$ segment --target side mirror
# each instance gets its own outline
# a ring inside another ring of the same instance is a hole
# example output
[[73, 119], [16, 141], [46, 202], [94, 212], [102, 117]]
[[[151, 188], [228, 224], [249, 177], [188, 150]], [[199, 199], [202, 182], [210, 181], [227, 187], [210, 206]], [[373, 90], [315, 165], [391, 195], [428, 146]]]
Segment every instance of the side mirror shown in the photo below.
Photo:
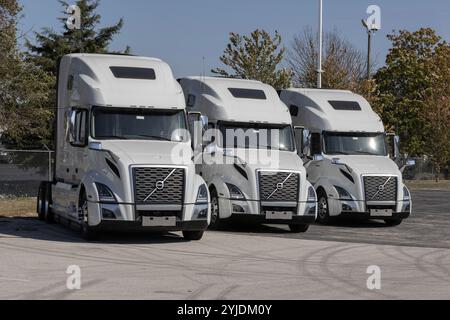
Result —
[[203, 135], [207, 128], [208, 124], [208, 117], [203, 115], [199, 112], [189, 112], [188, 115], [189, 125], [189, 129], [191, 136], [192, 142], [192, 146], [194, 150], [199, 150], [203, 148]]
[[305, 128], [301, 126], [294, 126], [294, 134], [298, 152], [298, 154], [301, 158], [304, 154], [304, 136]]
[[391, 158], [395, 160], [399, 158], [400, 148], [399, 150], [400, 137], [392, 133], [388, 134], [387, 133], [388, 140], [389, 154]]

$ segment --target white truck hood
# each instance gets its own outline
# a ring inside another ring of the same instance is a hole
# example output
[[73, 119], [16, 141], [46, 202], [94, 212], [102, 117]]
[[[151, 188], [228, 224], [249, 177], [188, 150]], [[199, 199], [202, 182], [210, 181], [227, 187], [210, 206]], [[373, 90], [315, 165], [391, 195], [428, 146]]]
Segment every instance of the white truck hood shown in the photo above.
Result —
[[163, 141], [151, 141], [123, 140], [115, 141], [102, 141], [102, 145], [103, 149], [108, 150], [118, 157], [120, 162], [136, 165], [154, 165], [158, 164], [167, 165], [188, 165], [192, 164], [192, 152], [190, 143], [182, 143]]
[[263, 152], [256, 150], [242, 150], [240, 151], [236, 151], [235, 155], [239, 162], [245, 165], [249, 170], [253, 171], [261, 169], [264, 170], [270, 170], [279, 171], [288, 170], [297, 171], [305, 173], [305, 171], [302, 160], [298, 156], [295, 152], [275, 151], [271, 152], [269, 158], [265, 158], [264, 156], [266, 153], [264, 150]]
[[370, 174], [375, 174], [394, 175], [401, 176], [401, 173], [396, 163], [387, 157], [377, 156], [356, 156], [354, 155], [350, 156], [344, 155], [346, 156], [338, 156], [332, 158], [338, 158], [341, 162], [345, 164], [353, 170], [357, 175]]

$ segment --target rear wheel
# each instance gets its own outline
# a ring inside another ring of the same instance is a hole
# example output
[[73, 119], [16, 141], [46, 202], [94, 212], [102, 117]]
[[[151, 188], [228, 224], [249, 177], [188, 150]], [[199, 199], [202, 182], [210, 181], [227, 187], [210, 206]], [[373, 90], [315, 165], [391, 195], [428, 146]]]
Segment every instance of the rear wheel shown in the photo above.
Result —
[[183, 231], [183, 236], [185, 240], [190, 241], [197, 241], [202, 239], [204, 232], [205, 231]]
[[39, 220], [44, 221], [45, 221], [45, 210], [44, 206], [45, 196], [45, 182], [41, 182], [41, 183], [38, 190], [37, 205], [37, 212]]
[[45, 194], [43, 204], [43, 214], [46, 222], [50, 224], [54, 223], [54, 217], [53, 213], [51, 209], [52, 197], [52, 186], [50, 182], [44, 182], [44, 187], [45, 191], [44, 192]]
[[318, 222], [322, 223], [323, 224], [329, 224], [331, 219], [329, 213], [328, 199], [325, 192], [321, 189], [318, 192]]
[[388, 220], [385, 220], [386, 225], [391, 227], [395, 226], [399, 226], [403, 221], [402, 219], [392, 219]]
[[81, 232], [82, 236], [86, 241], [90, 241], [95, 240], [97, 235], [94, 231], [89, 225], [88, 220], [89, 216], [88, 207], [88, 202], [85, 193], [83, 193], [80, 200], [80, 208], [79, 206], [81, 221]]
[[304, 233], [308, 231], [309, 227], [309, 225], [301, 224], [291, 224], [290, 226], [289, 224], [290, 231], [293, 233]]
[[221, 226], [220, 225], [219, 201], [216, 190], [212, 190], [211, 193], [211, 218], [210, 229], [217, 229]]

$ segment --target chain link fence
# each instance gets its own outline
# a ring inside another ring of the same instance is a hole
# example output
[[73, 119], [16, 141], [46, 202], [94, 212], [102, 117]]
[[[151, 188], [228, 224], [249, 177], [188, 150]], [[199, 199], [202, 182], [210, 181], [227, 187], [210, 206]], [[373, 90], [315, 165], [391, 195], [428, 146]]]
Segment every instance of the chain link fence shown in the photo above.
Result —
[[[420, 158], [412, 158], [416, 161], [416, 165], [414, 167], [406, 168], [403, 175], [406, 180], [436, 180], [436, 171], [431, 161], [426, 157], [422, 157]], [[442, 168], [440, 175], [440, 179], [446, 180], [450, 180], [449, 171], [449, 166], [445, 166], [447, 167]]]
[[0, 199], [26, 197], [36, 197], [39, 185], [41, 181], [52, 181], [52, 167], [53, 151], [38, 151], [16, 150], [0, 150]]

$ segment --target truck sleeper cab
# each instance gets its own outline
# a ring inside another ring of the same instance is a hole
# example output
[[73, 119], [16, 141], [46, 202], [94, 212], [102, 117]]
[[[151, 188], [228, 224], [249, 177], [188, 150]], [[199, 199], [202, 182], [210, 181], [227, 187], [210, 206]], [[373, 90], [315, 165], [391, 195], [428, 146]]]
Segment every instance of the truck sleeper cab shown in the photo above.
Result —
[[[386, 135], [382, 121], [364, 98], [349, 91], [306, 89], [287, 89], [280, 93], [281, 99], [290, 109], [294, 125], [307, 129], [305, 136], [299, 135], [298, 144], [305, 147], [304, 154], [309, 156], [305, 161], [309, 179], [316, 189], [319, 200], [318, 220], [323, 223], [328, 223], [331, 218], [345, 215], [358, 218], [383, 220], [389, 225], [397, 225], [410, 216], [412, 208], [412, 201], [408, 188], [403, 184], [402, 170], [389, 156]], [[391, 156], [395, 158], [395, 152], [391, 150]]]
[[181, 88], [173, 77], [170, 67], [159, 59], [139, 57], [89, 54], [70, 54], [61, 59], [58, 83], [58, 97], [57, 126], [55, 138], [56, 150], [54, 169], [54, 181], [41, 183], [38, 199], [37, 209], [40, 218], [48, 221], [59, 220], [79, 224], [86, 239], [92, 238], [97, 230], [140, 231], [182, 231], [187, 240], [200, 240], [210, 221], [210, 203], [208, 189], [203, 179], [195, 173], [190, 136], [188, 132], [184, 98]]
[[[292, 232], [306, 232], [310, 224], [315, 223], [317, 207], [315, 190], [306, 178], [306, 172], [301, 160], [296, 151], [292, 125], [288, 109], [280, 100], [275, 90], [269, 86], [257, 81], [204, 77], [190, 77], [179, 80], [185, 95], [188, 111], [202, 114], [208, 117], [209, 129], [205, 134], [205, 147], [197, 154], [202, 158], [196, 169], [207, 182], [211, 196], [211, 227], [217, 228], [224, 219], [235, 218], [262, 223], [289, 225]], [[265, 155], [265, 150], [271, 153], [269, 162]]]

